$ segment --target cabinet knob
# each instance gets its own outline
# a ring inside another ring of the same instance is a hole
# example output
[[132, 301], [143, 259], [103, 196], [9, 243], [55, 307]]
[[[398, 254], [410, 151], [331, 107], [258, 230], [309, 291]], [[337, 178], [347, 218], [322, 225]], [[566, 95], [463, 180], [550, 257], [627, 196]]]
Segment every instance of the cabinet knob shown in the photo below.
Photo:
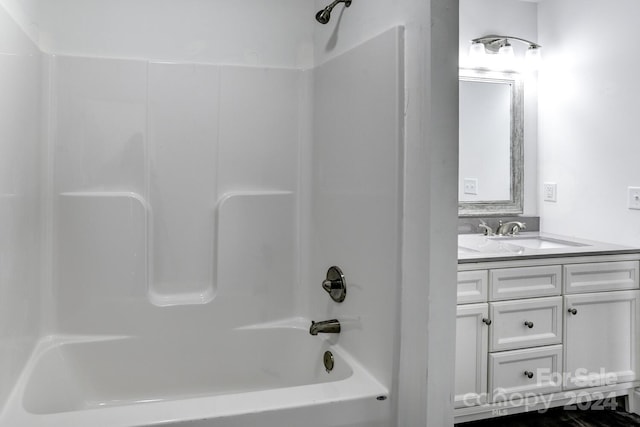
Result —
[[569, 308], [568, 311], [570, 314], [575, 315], [577, 314], [577, 309], [573, 308]]
[[532, 328], [534, 327], [534, 323], [530, 321], [526, 321], [525, 320], [524, 325], [531, 329]]
[[492, 320], [487, 318], [483, 318], [482, 321], [482, 322], [486, 324], [487, 326], [492, 324]]
[[524, 375], [528, 377], [530, 379], [532, 379], [534, 377], [534, 373], [530, 371], [524, 371]]

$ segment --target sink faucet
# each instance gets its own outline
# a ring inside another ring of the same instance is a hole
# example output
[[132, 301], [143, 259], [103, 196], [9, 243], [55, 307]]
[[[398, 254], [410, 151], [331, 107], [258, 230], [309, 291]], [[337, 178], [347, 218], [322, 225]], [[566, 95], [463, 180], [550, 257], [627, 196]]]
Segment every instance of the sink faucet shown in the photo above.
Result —
[[341, 329], [340, 323], [336, 318], [331, 320], [322, 321], [318, 322], [312, 321], [309, 331], [310, 334], [315, 336], [319, 333], [340, 333]]
[[526, 223], [515, 221], [511, 221], [503, 224], [501, 220], [498, 228], [496, 234], [500, 236], [511, 235], [509, 236], [514, 236], [518, 234], [521, 229], [526, 229]]
[[480, 223], [478, 227], [484, 230], [484, 235], [487, 236], [493, 236], [494, 234], [494, 232], [492, 228], [488, 225], [486, 223], [484, 220], [480, 220]]

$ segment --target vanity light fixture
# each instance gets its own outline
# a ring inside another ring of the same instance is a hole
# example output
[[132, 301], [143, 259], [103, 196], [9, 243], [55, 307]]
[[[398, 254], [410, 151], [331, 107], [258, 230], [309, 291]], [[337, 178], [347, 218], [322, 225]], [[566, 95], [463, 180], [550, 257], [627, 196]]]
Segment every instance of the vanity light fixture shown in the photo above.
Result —
[[477, 64], [483, 66], [488, 54], [497, 54], [500, 61], [501, 68], [509, 68], [509, 62], [512, 62], [515, 57], [514, 50], [510, 42], [513, 40], [528, 44], [528, 48], [525, 54], [525, 62], [529, 68], [534, 69], [538, 68], [541, 56], [541, 46], [534, 42], [521, 38], [512, 36], [492, 35], [488, 35], [471, 40], [470, 55], [468, 56]]

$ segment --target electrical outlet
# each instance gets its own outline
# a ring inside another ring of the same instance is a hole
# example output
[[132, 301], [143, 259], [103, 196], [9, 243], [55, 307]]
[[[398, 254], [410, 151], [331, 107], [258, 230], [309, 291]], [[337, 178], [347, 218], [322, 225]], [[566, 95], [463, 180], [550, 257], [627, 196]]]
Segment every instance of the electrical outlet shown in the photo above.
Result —
[[628, 208], [631, 209], [635, 209], [640, 210], [640, 187], [628, 187]]
[[557, 202], [557, 184], [555, 183], [548, 182], [543, 184], [543, 189], [544, 201]]
[[464, 181], [464, 194], [477, 195], [478, 193], [478, 179], [476, 178], [465, 178]]

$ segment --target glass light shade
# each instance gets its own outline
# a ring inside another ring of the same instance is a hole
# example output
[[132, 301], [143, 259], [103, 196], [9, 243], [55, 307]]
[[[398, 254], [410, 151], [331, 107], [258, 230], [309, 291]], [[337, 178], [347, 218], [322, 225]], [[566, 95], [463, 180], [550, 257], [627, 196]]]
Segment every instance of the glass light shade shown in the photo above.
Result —
[[484, 57], [485, 53], [485, 47], [483, 43], [480, 42], [476, 42], [471, 44], [469, 53], [469, 57], [472, 59], [476, 59]]
[[525, 62], [527, 67], [534, 70], [538, 69], [540, 64], [541, 58], [541, 48], [531, 45], [528, 49], [525, 54]]
[[503, 56], [506, 57], [514, 57], [514, 50], [512, 46], [507, 41], [507, 43], [499, 48], [498, 53], [498, 54]]

